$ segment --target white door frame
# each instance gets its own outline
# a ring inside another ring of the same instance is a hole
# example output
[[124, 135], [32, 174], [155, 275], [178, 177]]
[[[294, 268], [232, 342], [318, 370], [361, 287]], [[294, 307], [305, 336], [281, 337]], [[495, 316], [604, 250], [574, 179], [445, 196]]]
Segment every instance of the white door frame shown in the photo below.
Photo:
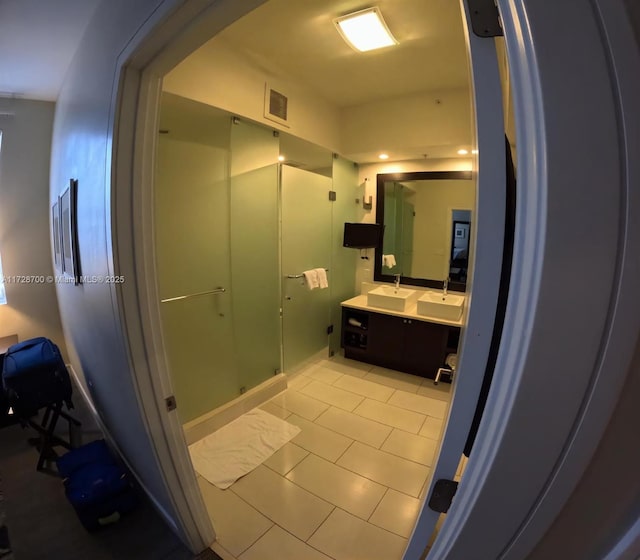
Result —
[[[553, 521], [588, 464], [618, 399], [640, 328], [640, 319], [634, 316], [640, 272], [632, 257], [640, 253], [640, 199], [630, 186], [640, 178], [640, 169], [631, 156], [640, 152], [638, 81], [603, 63], [589, 66], [591, 89], [584, 89], [584, 76], [565, 72], [555, 76], [561, 48], [567, 48], [567, 39], [554, 35], [555, 26], [571, 28], [571, 42], [578, 37], [582, 50], [573, 56], [600, 60], [603, 49], [624, 68], [639, 61], [635, 40], [625, 21], [623, 0], [579, 0], [544, 10], [533, 0], [499, 0], [512, 78], [517, 126], [519, 198], [511, 292], [494, 382], [473, 452], [453, 505], [432, 551], [432, 558], [523, 558]], [[128, 275], [123, 297], [117, 302], [125, 320], [142, 407], [150, 417], [150, 434], [183, 525], [188, 531], [194, 551], [213, 538], [176, 415], [165, 413], [163, 400], [170, 386], [161, 338], [153, 323], [158, 316], [150, 233], [153, 229], [150, 200], [160, 77], [196, 47], [262, 1], [237, 3], [232, 0], [188, 0], [159, 26], [141, 30], [141, 44], [128, 58], [126, 74], [114, 80], [122, 95], [114, 120], [112, 219], [114, 251], [127, 245], [135, 249], [134, 263], [118, 262], [117, 269]], [[562, 248], [548, 243], [561, 220], [554, 211], [579, 194], [576, 184], [593, 190], [593, 199], [582, 203], [569, 219], [579, 230], [585, 217], [597, 212], [603, 221], [594, 232], [600, 235], [589, 256], [596, 274], [582, 276], [580, 285], [560, 299], [556, 273], [563, 271]], [[554, 378], [567, 393], [549, 391], [540, 376], [551, 355], [564, 376]], [[570, 115], [562, 115], [563, 96], [557, 85], [561, 78], [563, 90], [582, 94], [581, 102]], [[597, 350], [563, 356], [556, 344], [560, 334], [568, 345], [596, 345]], [[587, 302], [593, 308], [592, 323], [573, 330], [561, 323], [579, 317]], [[588, 165], [594, 144], [602, 150], [600, 172]], [[564, 125], [590, 120], [592, 138]], [[624, 135], [616, 126], [618, 145], [611, 146], [611, 122], [624, 117]], [[425, 544], [429, 535], [416, 531], [409, 546], [414, 550]], [[590, 103], [604, 104], [602, 118], [590, 114]], [[475, 354], [467, 342], [464, 358], [470, 363]], [[563, 409], [562, 415], [540, 414], [541, 401], [548, 412]], [[554, 432], [539, 448], [541, 430]], [[612, 274], [610, 248], [618, 248]], [[145, 335], [143, 341], [130, 335], [137, 329]], [[558, 163], [561, 153], [571, 174]], [[572, 388], [580, 396], [567, 403]], [[537, 413], [536, 428], [531, 426], [531, 415]], [[603, 28], [609, 43], [603, 47]], [[613, 84], [616, 99], [609, 99]]]
[[[472, 215], [473, 241], [467, 286], [467, 304], [458, 353], [458, 365], [452, 388], [452, 397], [436, 462], [431, 471], [428, 491], [405, 554], [404, 560], [418, 560], [423, 557], [425, 547], [424, 536], [433, 533], [440, 514], [429, 508], [427, 504], [435, 483], [439, 479], [453, 480], [473, 421], [489, 356], [498, 302], [504, 244], [506, 205], [506, 166], [501, 86], [495, 42], [492, 38], [478, 38], [470, 29], [470, 18], [466, 2], [461, 1], [460, 6], [466, 21], [466, 36], [469, 58], [475, 134], [478, 151], [475, 162], [476, 203]], [[448, 524], [461, 528], [453, 508], [447, 519]], [[444, 558], [435, 549], [430, 557]]]

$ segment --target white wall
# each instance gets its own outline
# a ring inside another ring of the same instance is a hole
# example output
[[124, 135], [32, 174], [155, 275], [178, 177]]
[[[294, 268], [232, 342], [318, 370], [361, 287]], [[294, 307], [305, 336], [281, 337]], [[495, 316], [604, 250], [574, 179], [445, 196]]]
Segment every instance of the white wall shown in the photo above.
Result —
[[344, 154], [351, 156], [363, 153], [386, 151], [390, 153], [412, 153], [414, 158], [423, 155], [424, 146], [430, 146], [428, 156], [432, 158], [441, 158], [459, 147], [470, 147], [472, 136], [471, 102], [469, 91], [465, 88], [427, 92], [383, 100], [346, 108], [341, 111], [341, 147]]
[[[162, 90], [217, 107], [264, 124], [272, 128], [285, 131], [333, 151], [340, 151], [340, 115], [335, 107], [302, 85], [270, 75], [233, 49], [221, 38], [214, 38], [192, 54], [165, 76]], [[265, 86], [267, 82], [275, 89], [288, 97], [288, 128], [264, 117], [264, 104]]]
[[[2, 145], [0, 151], [0, 252], [2, 256], [3, 272], [4, 276], [53, 276], [50, 237], [50, 208], [48, 202], [49, 170], [54, 103], [0, 98], [0, 129], [2, 133]], [[51, 283], [7, 283], [5, 285], [8, 305], [0, 305], [0, 337], [16, 333], [21, 340], [43, 335], [54, 341], [66, 356], [65, 343], [59, 316], [55, 286]]]
[[[135, 46], [134, 35], [145, 25], [151, 25], [179, 1], [155, 0], [105, 0], [98, 8], [80, 44], [64, 82], [56, 107], [53, 134], [49, 203], [53, 202], [73, 177], [78, 179], [78, 222], [80, 259], [83, 274], [108, 276], [114, 274], [112, 238], [111, 162], [112, 130], [115, 114], [120, 53]], [[156, 453], [150, 442], [149, 430], [138, 401], [138, 389], [133, 378], [130, 351], [125, 335], [125, 326], [119, 313], [117, 290], [113, 284], [99, 283], [79, 285], [57, 284], [58, 299], [68, 347], [74, 369], [83, 373], [96, 407], [106, 427], [165, 518], [172, 524], [177, 518], [157, 461]], [[176, 532], [184, 538], [184, 534], [176, 527]]]

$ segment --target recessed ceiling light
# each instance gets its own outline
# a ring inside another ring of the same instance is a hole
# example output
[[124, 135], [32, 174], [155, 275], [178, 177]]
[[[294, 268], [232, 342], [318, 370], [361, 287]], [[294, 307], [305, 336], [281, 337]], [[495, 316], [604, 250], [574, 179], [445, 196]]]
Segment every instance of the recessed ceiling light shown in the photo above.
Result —
[[474, 154], [478, 154], [478, 150], [476, 149], [474, 149], [470, 151], [472, 152], [470, 153]]
[[385, 160], [389, 158], [389, 155], [385, 153], [382, 153], [378, 155], [379, 159]]
[[281, 155], [279, 156], [278, 157], [278, 161], [283, 162], [285, 159], [285, 157]]
[[391, 34], [378, 9], [374, 7], [349, 14], [336, 19], [334, 21], [340, 33], [348, 44], [356, 50], [363, 52], [399, 44]]
[[456, 152], [460, 155], [466, 155], [468, 154], [468, 150], [464, 149], [461, 149]]

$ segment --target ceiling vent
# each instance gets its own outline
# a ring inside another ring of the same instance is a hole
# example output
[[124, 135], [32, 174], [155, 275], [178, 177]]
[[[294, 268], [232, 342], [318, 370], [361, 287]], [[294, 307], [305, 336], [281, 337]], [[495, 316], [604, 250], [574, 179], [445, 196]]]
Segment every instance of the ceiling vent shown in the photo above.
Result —
[[283, 125], [289, 126], [287, 122], [288, 116], [288, 98], [282, 93], [270, 87], [270, 84], [265, 84], [265, 96], [264, 117], [268, 119]]

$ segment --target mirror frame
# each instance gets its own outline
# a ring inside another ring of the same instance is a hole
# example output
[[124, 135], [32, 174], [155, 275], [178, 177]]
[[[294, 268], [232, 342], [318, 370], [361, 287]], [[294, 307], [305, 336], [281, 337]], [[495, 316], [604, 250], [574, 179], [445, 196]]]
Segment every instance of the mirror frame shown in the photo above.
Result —
[[[384, 224], [384, 188], [385, 182], [396, 181], [425, 180], [472, 180], [474, 174], [470, 171], [434, 171], [424, 172], [405, 172], [377, 174], [376, 223]], [[374, 281], [391, 283], [395, 282], [395, 276], [390, 274], [382, 274], [382, 256], [383, 248], [380, 246], [375, 248]], [[441, 289], [445, 286], [443, 281], [409, 277], [401, 275], [400, 280], [401, 284]], [[463, 292], [466, 290], [466, 282], [450, 281], [447, 289]]]

